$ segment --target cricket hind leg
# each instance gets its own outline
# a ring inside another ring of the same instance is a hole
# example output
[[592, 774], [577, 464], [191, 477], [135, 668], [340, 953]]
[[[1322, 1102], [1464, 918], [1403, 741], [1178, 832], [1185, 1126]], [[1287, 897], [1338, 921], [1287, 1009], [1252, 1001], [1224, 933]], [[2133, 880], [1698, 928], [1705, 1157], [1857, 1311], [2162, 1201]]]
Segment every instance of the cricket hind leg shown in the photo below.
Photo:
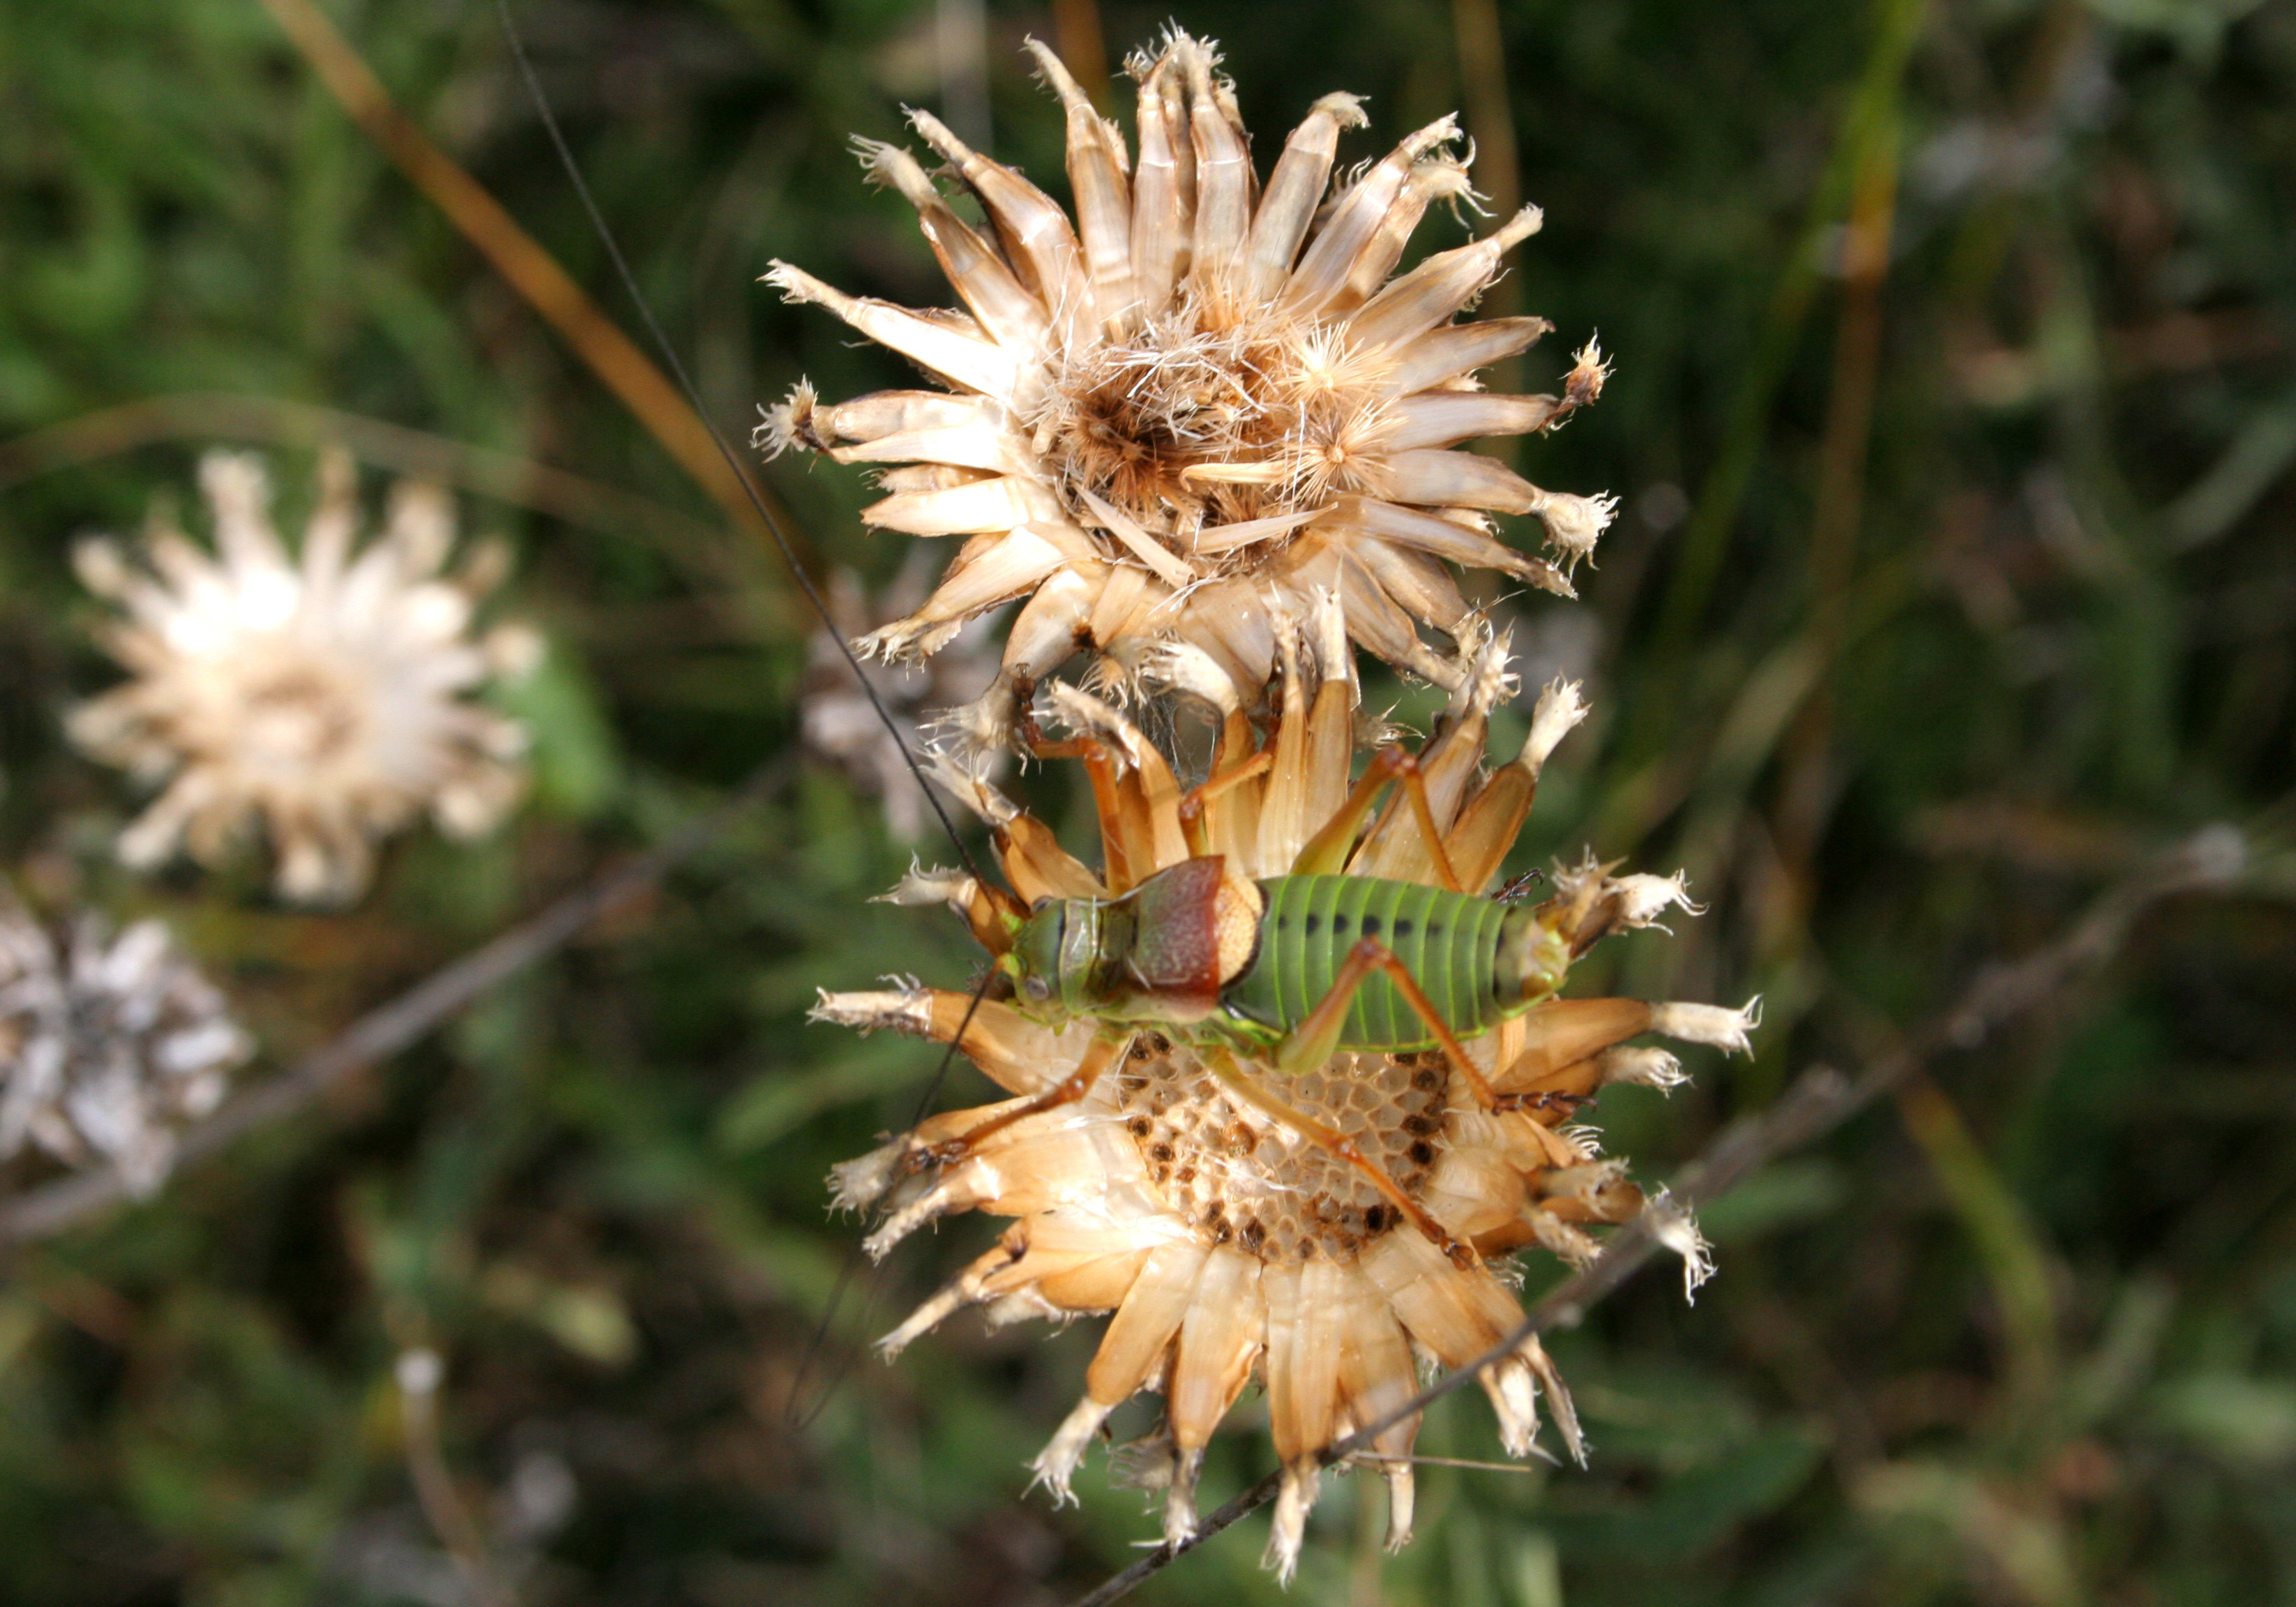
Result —
[[1439, 883], [1448, 891], [1464, 891], [1433, 815], [1423, 773], [1416, 756], [1392, 743], [1378, 751], [1342, 806], [1299, 852], [1291, 871], [1293, 875], [1342, 873], [1358, 832], [1382, 788], [1391, 780], [1399, 780], [1429, 853]]
[[1427, 1237], [1456, 1265], [1466, 1270], [1480, 1265], [1480, 1259], [1470, 1245], [1454, 1236], [1423, 1206], [1406, 1193], [1389, 1173], [1345, 1133], [1283, 1099], [1242, 1067], [1226, 1047], [1215, 1045], [1203, 1049], [1201, 1055], [1209, 1072], [1231, 1095], [1255, 1111], [1298, 1134], [1308, 1144], [1342, 1162], [1368, 1182], [1406, 1221]]
[[1384, 974], [1432, 1036], [1453, 1070], [1482, 1109], [1492, 1112], [1522, 1108], [1523, 1099], [1498, 1094], [1403, 962], [1379, 939], [1365, 937], [1353, 945], [1323, 998], [1283, 1038], [1275, 1053], [1280, 1069], [1290, 1074], [1301, 1074], [1325, 1061], [1338, 1048], [1348, 1013], [1360, 987], [1375, 973]]

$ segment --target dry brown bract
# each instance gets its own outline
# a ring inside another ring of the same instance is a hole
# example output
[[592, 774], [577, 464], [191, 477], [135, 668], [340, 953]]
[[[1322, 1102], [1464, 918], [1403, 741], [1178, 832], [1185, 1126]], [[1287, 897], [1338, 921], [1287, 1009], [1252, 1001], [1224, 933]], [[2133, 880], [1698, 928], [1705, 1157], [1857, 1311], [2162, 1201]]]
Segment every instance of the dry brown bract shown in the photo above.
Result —
[[143, 564], [133, 564], [111, 540], [83, 542], [76, 556], [86, 584], [126, 610], [102, 638], [133, 678], [73, 711], [69, 731], [83, 750], [165, 790], [119, 839], [121, 859], [141, 868], [161, 863], [180, 847], [212, 865], [258, 819], [277, 851], [276, 888], [295, 900], [336, 901], [356, 897], [371, 879], [373, 842], [425, 808], [449, 834], [470, 837], [491, 826], [514, 804], [523, 786], [524, 728], [466, 698], [491, 676], [529, 667], [537, 647], [532, 634], [507, 627], [472, 640], [472, 610], [502, 578], [502, 552], [485, 548], [457, 574], [441, 574], [455, 537], [451, 501], [436, 488], [400, 483], [381, 537], [357, 548], [355, 483], [347, 460], [323, 463], [319, 498], [297, 554], [291, 557], [270, 518], [267, 477], [254, 456], [214, 453], [202, 461], [200, 479], [215, 521], [213, 555], [167, 522], [149, 531]]
[[[971, 743], [1001, 743], [1025, 690], [1081, 645], [1098, 652], [1097, 684], [1129, 686], [1159, 637], [1193, 642], [1241, 686], [1264, 685], [1277, 655], [1271, 612], [1303, 613], [1319, 588], [1341, 597], [1350, 637], [1398, 667], [1456, 690], [1467, 666], [1418, 636], [1422, 622], [1456, 638], [1470, 611], [1445, 563], [1486, 568], [1561, 595], [1611, 517], [1611, 500], [1543, 491], [1490, 458], [1447, 449], [1478, 438], [1547, 430], [1598, 395], [1607, 370], [1590, 343], [1555, 398], [1483, 395], [1475, 372], [1527, 347], [1551, 326], [1531, 317], [1452, 324], [1498, 274], [1504, 251], [1538, 229], [1537, 208], [1389, 280], [1430, 203], [1471, 197], [1453, 119], [1430, 124], [1325, 199], [1340, 132], [1365, 122], [1353, 95], [1326, 95], [1292, 135], [1262, 188], [1211, 46], [1178, 33], [1157, 58], [1136, 57], [1138, 164], [1048, 49], [1029, 45], [1064, 106], [1076, 222], [1019, 173], [968, 148], [929, 113], [912, 112], [914, 127], [982, 209], [986, 229], [962, 218], [909, 152], [865, 140], [859, 146], [872, 176], [904, 194], [967, 311], [914, 310], [842, 293], [785, 263], [767, 276], [791, 299], [818, 303], [952, 388], [881, 392], [832, 405], [801, 383], [758, 432], [768, 452], [801, 445], [847, 463], [888, 464], [870, 524], [965, 542], [924, 606], [856, 644], [890, 659], [931, 653], [981, 609], [1026, 595], [997, 685], [957, 726]], [[1494, 513], [1538, 515], [1554, 560], [1525, 555], [1493, 537]]]
[[230, 1019], [225, 999], [176, 948], [160, 922], [142, 921], [113, 939], [99, 916], [83, 915], [66, 936], [55, 936], [0, 891], [0, 1159], [12, 1155], [29, 1142], [71, 1165], [111, 1162], [132, 1193], [148, 1195], [163, 1181], [174, 1160], [176, 1127], [213, 1110], [225, 1091], [226, 1074], [252, 1053], [252, 1040]]
[[[1226, 1092], [1180, 1035], [1137, 1030], [1085, 1101], [1008, 1125], [939, 1173], [914, 1172], [913, 1158], [1060, 1084], [1079, 1065], [1096, 1030], [1086, 1021], [1056, 1032], [987, 1000], [962, 1032], [961, 1047], [1013, 1101], [943, 1115], [833, 1174], [839, 1200], [886, 1212], [867, 1246], [878, 1256], [924, 1223], [969, 1209], [1021, 1218], [989, 1251], [882, 1341], [890, 1355], [955, 1310], [979, 1304], [992, 1323], [1114, 1311], [1079, 1404], [1034, 1465], [1059, 1496], [1108, 1414], [1138, 1390], [1163, 1392], [1164, 1426], [1126, 1456], [1136, 1479], [1167, 1490], [1167, 1535], [1193, 1531], [1196, 1473], [1213, 1429], [1250, 1379], [1263, 1381], [1285, 1478], [1270, 1547], [1282, 1570], [1295, 1562], [1322, 1448], [1411, 1398], [1415, 1360], [1457, 1366], [1498, 1344], [1521, 1316], [1508, 1280], [1487, 1263], [1462, 1268], [1350, 1168]], [[1753, 1011], [1599, 998], [1551, 1001], [1466, 1045], [1492, 1084], [1522, 1108], [1488, 1113], [1439, 1054], [1345, 1054], [1280, 1091], [1297, 1109], [1345, 1132], [1449, 1233], [1489, 1258], [1533, 1243], [1577, 1264], [1595, 1251], [1588, 1227], [1628, 1219], [1644, 1199], [1572, 1118], [1607, 1083], [1670, 1086], [1682, 1075], [1673, 1054], [1626, 1041], [1646, 1032], [1742, 1051]], [[1171, 644], [1142, 665], [1152, 685], [1208, 702], [1219, 718], [1216, 775], [1268, 757], [1267, 768], [1210, 800], [1210, 844], [1253, 877], [1283, 874], [1349, 791], [1357, 689], [1338, 603], [1325, 596], [1304, 635], [1281, 621], [1275, 644], [1283, 679], [1270, 727], [1256, 731], [1227, 673], [1203, 651]], [[1050, 710], [1083, 738], [1100, 813], [1104, 865], [1096, 872], [1060, 849], [1047, 828], [961, 767], [943, 767], [949, 786], [990, 824], [1004, 873], [1019, 898], [1114, 896], [1185, 856], [1172, 761], [1123, 716], [1087, 693], [1054, 685]], [[1547, 756], [1585, 711], [1573, 685], [1547, 688], [1521, 754], [1486, 771], [1487, 711], [1513, 688], [1503, 645], [1470, 628], [1471, 666], [1443, 728], [1421, 754], [1435, 816], [1463, 886], [1486, 887], [1521, 827]], [[1574, 953], [1687, 904], [1678, 879], [1613, 875], [1592, 863], [1556, 873], [1542, 917]], [[1569, 1449], [1581, 1449], [1568, 1397], [1535, 1338], [1482, 1381], [1513, 1455], [1529, 1450], [1541, 1390]], [[906, 983], [887, 991], [823, 995], [818, 1020], [957, 1037], [970, 996]], [[1437, 881], [1409, 810], [1394, 807], [1362, 837], [1347, 866], [1353, 875]], [[901, 903], [947, 902], [981, 931], [999, 920], [996, 897], [958, 872], [919, 872], [892, 895]], [[1411, 1530], [1413, 1419], [1381, 1437], [1394, 1545]], [[1703, 1244], [1671, 1216], [1672, 1241], [1703, 1275]]]

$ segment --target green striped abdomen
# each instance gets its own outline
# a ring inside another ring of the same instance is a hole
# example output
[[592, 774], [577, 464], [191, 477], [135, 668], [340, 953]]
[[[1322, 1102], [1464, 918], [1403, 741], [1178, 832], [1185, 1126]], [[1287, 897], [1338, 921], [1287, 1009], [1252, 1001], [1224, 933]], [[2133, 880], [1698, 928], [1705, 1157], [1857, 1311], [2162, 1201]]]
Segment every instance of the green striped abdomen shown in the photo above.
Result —
[[[1496, 955], [1505, 907], [1495, 901], [1414, 882], [1341, 875], [1303, 875], [1266, 879], [1257, 883], [1266, 902], [1258, 952], [1250, 967], [1221, 992], [1222, 1004], [1231, 1013], [1282, 1033], [1297, 1026], [1329, 992], [1350, 947], [1363, 937], [1375, 937], [1393, 951], [1445, 1021], [1461, 1037], [1473, 1036], [1501, 1018], [1494, 989]], [[1342, 1030], [1341, 1049], [1399, 1052], [1431, 1048], [1437, 1041], [1386, 975], [1374, 972], [1357, 991]]]

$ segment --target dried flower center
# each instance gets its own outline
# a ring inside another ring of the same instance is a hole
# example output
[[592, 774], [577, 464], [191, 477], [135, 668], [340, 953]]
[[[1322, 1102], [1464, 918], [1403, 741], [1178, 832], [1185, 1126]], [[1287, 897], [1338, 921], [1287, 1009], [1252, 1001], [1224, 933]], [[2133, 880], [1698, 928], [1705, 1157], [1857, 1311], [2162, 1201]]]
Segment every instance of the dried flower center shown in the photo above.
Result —
[[100, 988], [79, 988], [70, 990], [62, 1007], [60, 1035], [67, 1063], [78, 1067], [100, 1066], [118, 1057], [135, 1034], [150, 1027], [150, 1021], [131, 1021], [127, 1001], [116, 993]]
[[[1199, 535], [1218, 528], [1314, 510], [1349, 488], [1353, 441], [1375, 420], [1377, 402], [1347, 367], [1344, 337], [1308, 321], [1269, 313], [1212, 328], [1195, 302], [1185, 299], [1169, 316], [1152, 322], [1129, 343], [1097, 345], [1066, 357], [1032, 425], [1037, 448], [1086, 523], [1095, 523], [1077, 492], [1102, 497], [1174, 552], [1199, 555]], [[1282, 541], [1291, 531], [1271, 531], [1260, 539]]]
[[359, 726], [357, 709], [341, 687], [308, 665], [290, 666], [249, 683], [242, 695], [242, 711], [236, 735], [243, 759], [251, 765], [268, 767], [305, 766], [323, 763], [340, 756], [351, 743]]
[[[1317, 1258], [1350, 1259], [1365, 1243], [1396, 1226], [1396, 1212], [1359, 1172], [1299, 1140], [1230, 1097], [1189, 1051], [1152, 1036], [1142, 1039], [1119, 1077], [1119, 1112], [1168, 1206], [1217, 1242], [1233, 1242], [1265, 1261], [1293, 1263]], [[1435, 1057], [1341, 1054], [1319, 1072], [1281, 1085], [1280, 1097], [1352, 1137], [1411, 1196], [1417, 1199], [1445, 1145], [1447, 1072]]]

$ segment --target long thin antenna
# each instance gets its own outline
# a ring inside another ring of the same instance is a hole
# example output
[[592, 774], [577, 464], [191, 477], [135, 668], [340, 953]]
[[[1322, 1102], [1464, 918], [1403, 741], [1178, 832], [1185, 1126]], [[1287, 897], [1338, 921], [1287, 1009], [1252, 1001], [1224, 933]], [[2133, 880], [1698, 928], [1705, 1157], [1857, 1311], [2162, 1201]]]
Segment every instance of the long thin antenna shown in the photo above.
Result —
[[597, 235], [657, 350], [775, 544], [796, 582], [840, 651], [969, 873], [978, 881], [986, 881], [958, 833], [939, 794], [829, 611], [823, 597], [800, 563], [779, 521], [757, 489], [746, 468], [709, 418], [701, 396], [679, 355], [658, 321], [586, 182], [540, 85], [508, 0], [496, 0], [496, 8], [508, 44], [538, 116]]
[[[822, 596], [799, 562], [785, 532], [709, 414], [679, 354], [663, 331], [591, 192], [544, 92], [507, 0], [496, 0], [504, 32], [536, 111], [595, 232], [655, 347], [777, 547], [797, 583], [848, 664], [966, 868], [977, 881], [986, 881], [917, 758], [831, 615]], [[792, 1382], [787, 1408], [790, 1423], [802, 1430], [818, 1416], [858, 1357], [858, 1349], [849, 1353], [828, 1375], [809, 1409], [800, 1404], [802, 1388], [830, 1333], [863, 1251], [857, 1242], [848, 1255]], [[909, 1125], [913, 1129], [927, 1116], [995, 973], [985, 972], [919, 1101]], [[864, 1305], [865, 1315], [874, 1304], [874, 1282]]]

